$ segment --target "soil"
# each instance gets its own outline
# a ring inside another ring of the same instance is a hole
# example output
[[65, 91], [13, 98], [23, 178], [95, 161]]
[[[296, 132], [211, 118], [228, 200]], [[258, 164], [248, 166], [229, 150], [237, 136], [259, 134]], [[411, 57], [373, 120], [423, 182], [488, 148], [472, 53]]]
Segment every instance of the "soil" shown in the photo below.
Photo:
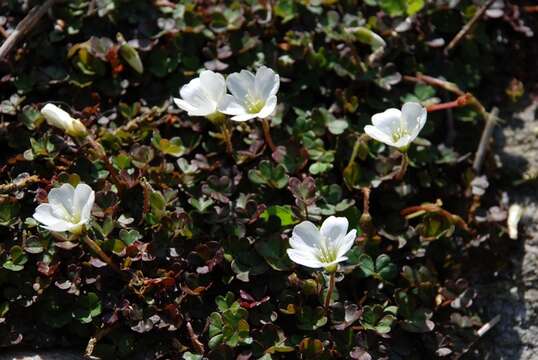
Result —
[[[478, 286], [480, 296], [479, 303], [483, 309], [486, 319], [491, 319], [497, 315], [501, 316], [500, 322], [481, 341], [478, 347], [483, 350], [481, 358], [495, 360], [538, 360], [538, 195], [536, 180], [517, 186], [509, 187], [508, 194], [511, 204], [515, 203], [524, 207], [524, 215], [520, 223], [518, 244], [516, 253], [510, 255], [511, 271], [496, 274], [496, 280]], [[521, 173], [538, 174], [538, 119], [536, 115], [538, 108], [538, 98], [533, 101], [528, 101], [510, 116], [505, 118], [495, 132], [496, 156], [502, 166], [503, 176], [507, 178], [521, 178]]]

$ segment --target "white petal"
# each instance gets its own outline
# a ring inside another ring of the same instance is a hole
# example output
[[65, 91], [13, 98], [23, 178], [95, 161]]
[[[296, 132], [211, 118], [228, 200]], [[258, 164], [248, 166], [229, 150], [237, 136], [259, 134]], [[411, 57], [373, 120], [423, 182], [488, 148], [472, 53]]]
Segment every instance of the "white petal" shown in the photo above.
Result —
[[75, 224], [65, 221], [62, 220], [54, 224], [42, 227], [50, 231], [57, 232], [63, 232], [70, 231], [68, 232], [78, 233], [81, 228], [81, 225], [77, 224]]
[[189, 115], [196, 116], [205, 116], [214, 113], [216, 110], [216, 102], [212, 101], [208, 96], [205, 91], [202, 87], [200, 78], [195, 78], [181, 88], [180, 92], [181, 98], [194, 108], [193, 110], [189, 111]]
[[80, 214], [80, 222], [85, 223], [89, 221], [95, 198], [95, 192], [86, 184], [78, 184], [75, 190], [74, 199], [74, 212]]
[[277, 74], [271, 69], [265, 66], [261, 66], [257, 71], [255, 77], [255, 87], [256, 95], [261, 99], [265, 100], [272, 96], [276, 95], [278, 91], [280, 83], [280, 79], [278, 74]]
[[348, 220], [344, 217], [340, 217], [330, 216], [325, 220], [321, 226], [320, 231], [321, 235], [328, 239], [332, 244], [336, 244], [340, 239], [340, 238], [345, 236], [347, 232], [348, 226]]
[[201, 71], [200, 78], [201, 84], [209, 99], [211, 99], [214, 103], [218, 104], [222, 99], [226, 93], [226, 83], [223, 75], [209, 70]]
[[307, 267], [314, 268], [320, 268], [325, 266], [314, 257], [307, 253], [306, 254], [299, 250], [291, 249], [287, 249], [287, 253], [290, 259], [296, 263]]
[[347, 234], [338, 241], [337, 250], [337, 258], [342, 257], [351, 249], [355, 242], [356, 236], [356, 230], [354, 229]]
[[257, 114], [246, 113], [244, 114], [237, 115], [232, 117], [231, 120], [239, 122], [241, 122], [256, 118], [257, 116]]
[[74, 119], [65, 111], [55, 105], [49, 103], [44, 106], [41, 110], [42, 115], [44, 116], [46, 120], [49, 125], [54, 126], [66, 130], [71, 126], [71, 123]]
[[294, 248], [301, 248], [305, 247], [312, 248], [318, 248], [320, 243], [320, 233], [316, 226], [312, 223], [308, 221], [304, 221], [294, 227], [290, 241], [290, 245]]
[[79, 183], [76, 188], [74, 192], [73, 207], [74, 212], [80, 213], [85, 206], [90, 202], [93, 207], [94, 193], [91, 187], [83, 183]]
[[403, 105], [402, 110], [402, 115], [405, 122], [408, 130], [415, 138], [423, 127], [426, 121], [427, 113], [426, 109], [418, 103], [414, 102], [408, 102]]
[[371, 138], [384, 143], [390, 146], [394, 146], [394, 143], [390, 135], [387, 134], [381, 131], [377, 128], [374, 126], [370, 125], [366, 125], [364, 129], [365, 133]]
[[265, 105], [262, 109], [256, 116], [262, 119], [269, 117], [275, 110], [277, 103], [277, 97], [273, 95], [268, 98], [266, 103]]
[[381, 113], [378, 113], [372, 116], [372, 124], [379, 130], [389, 135], [393, 134], [393, 130], [399, 128], [402, 114], [400, 110], [395, 108], [390, 108]]
[[240, 115], [247, 114], [247, 111], [244, 106], [237, 101], [232, 95], [226, 94], [228, 95], [225, 95], [221, 102], [220, 102], [218, 110], [223, 113], [229, 115]]
[[65, 183], [58, 188], [51, 189], [48, 195], [48, 201], [52, 206], [54, 211], [56, 207], [62, 208], [69, 213], [71, 213], [73, 209], [73, 201], [75, 189], [69, 183]]
[[323, 267], [328, 267], [332, 265], [334, 265], [347, 260], [348, 258], [345, 256], [340, 256], [342, 257], [337, 257], [337, 259], [331, 262], [325, 263], [323, 263]]
[[197, 112], [197, 109], [184, 100], [179, 98], [174, 98], [174, 103], [181, 109], [185, 111], [187, 111], [190, 116], [198, 116], [193, 114]]
[[57, 223], [62, 220], [56, 217], [53, 211], [53, 208], [51, 204], [40, 204], [35, 210], [33, 217], [34, 219], [44, 225], [52, 225]]
[[239, 73], [233, 73], [228, 76], [226, 80], [227, 87], [235, 98], [238, 103], [244, 104], [246, 100], [247, 96], [253, 95], [254, 90], [255, 76], [250, 72], [246, 70], [243, 70]]

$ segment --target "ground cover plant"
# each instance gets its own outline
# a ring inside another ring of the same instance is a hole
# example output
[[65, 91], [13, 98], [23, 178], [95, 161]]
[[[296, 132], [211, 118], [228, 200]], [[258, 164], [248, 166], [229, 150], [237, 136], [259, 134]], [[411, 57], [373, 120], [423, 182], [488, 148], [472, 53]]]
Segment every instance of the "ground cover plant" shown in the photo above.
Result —
[[462, 358], [496, 322], [477, 309], [473, 279], [507, 267], [511, 238], [516, 238], [520, 211], [503, 192], [508, 182], [499, 176], [498, 162], [487, 150], [492, 127], [503, 123], [502, 109], [518, 101], [534, 87], [529, 69], [505, 64], [534, 64], [536, 54], [531, 46], [533, 5], [500, 1], [345, 0], [207, 1], [82, 0], [37, 2], [12, 0], [1, 5], [0, 28], [8, 38], [33, 6], [44, 8], [41, 17], [8, 52], [1, 50], [0, 107], [0, 347], [75, 348], [86, 355], [108, 359], [405, 359]]

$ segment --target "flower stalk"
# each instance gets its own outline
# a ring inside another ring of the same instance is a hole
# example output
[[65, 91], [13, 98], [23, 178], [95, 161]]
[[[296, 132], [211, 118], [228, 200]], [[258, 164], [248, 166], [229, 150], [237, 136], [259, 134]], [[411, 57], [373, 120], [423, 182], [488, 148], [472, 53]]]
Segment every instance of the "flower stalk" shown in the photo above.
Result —
[[263, 132], [264, 136], [264, 140], [271, 150], [271, 152], [275, 152], [276, 151], [276, 147], [272, 139], [272, 137], [270, 131], [270, 126], [269, 122], [267, 118], [263, 118], [262, 121]]
[[330, 303], [335, 286], [335, 277], [336, 271], [331, 271], [329, 277], [329, 282], [324, 304], [325, 311], [327, 312], [331, 309], [329, 309]]
[[398, 171], [394, 177], [395, 180], [400, 181], [403, 179], [407, 170], [409, 162], [409, 158], [407, 152], [403, 152], [402, 155], [401, 163]]
[[86, 234], [85, 233], [82, 237], [82, 242], [95, 253], [99, 256], [99, 258], [109, 266], [113, 270], [117, 273], [125, 280], [125, 275], [120, 269], [113, 261], [102, 249], [99, 245]]

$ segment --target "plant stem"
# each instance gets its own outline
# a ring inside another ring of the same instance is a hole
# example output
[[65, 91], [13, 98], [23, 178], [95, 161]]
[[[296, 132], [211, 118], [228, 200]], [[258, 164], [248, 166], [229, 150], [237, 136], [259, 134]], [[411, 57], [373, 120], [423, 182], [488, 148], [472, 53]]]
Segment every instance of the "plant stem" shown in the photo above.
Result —
[[263, 129], [264, 137], [266, 143], [270, 148], [272, 152], [275, 152], [276, 151], [276, 147], [274, 143], [273, 142], [270, 131], [270, 126], [269, 121], [265, 118], [263, 119], [262, 120], [262, 125]]
[[333, 271], [330, 273], [329, 284], [324, 304], [324, 307], [327, 313], [329, 311], [330, 301], [331, 300], [335, 285], [335, 275], [336, 271]]
[[90, 134], [86, 138], [88, 142], [97, 153], [101, 161], [104, 163], [105, 167], [111, 176], [112, 181], [117, 188], [120, 193], [124, 189], [124, 185], [120, 178], [118, 173], [108, 158], [105, 151], [101, 144], [99, 144]]
[[117, 273], [124, 279], [125, 279], [125, 275], [120, 269], [112, 260], [102, 249], [98, 244], [87, 235], [84, 235], [82, 238], [83, 242], [94, 252], [98, 255], [100, 259], [108, 265]]
[[402, 159], [398, 173], [395, 175], [394, 179], [398, 181], [401, 181], [406, 173], [409, 162], [409, 158], [408, 157], [407, 152], [403, 152], [405, 153], [402, 153]]
[[224, 142], [225, 142], [226, 147], [226, 151], [228, 155], [232, 156], [233, 152], [233, 145], [231, 140], [232, 138], [232, 130], [228, 119], [225, 119], [221, 127]]

